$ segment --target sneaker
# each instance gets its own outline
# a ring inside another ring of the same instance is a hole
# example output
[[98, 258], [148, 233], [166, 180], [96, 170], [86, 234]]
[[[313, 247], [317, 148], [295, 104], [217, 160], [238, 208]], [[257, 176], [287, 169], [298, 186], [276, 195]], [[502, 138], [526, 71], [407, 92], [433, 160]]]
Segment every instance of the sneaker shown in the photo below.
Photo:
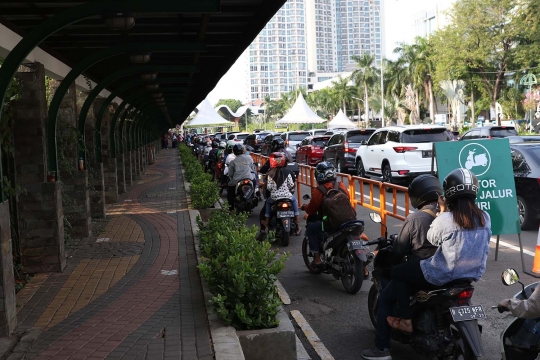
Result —
[[363, 359], [370, 360], [392, 360], [389, 349], [379, 350], [378, 348], [374, 347], [374, 348], [362, 351], [361, 354]]

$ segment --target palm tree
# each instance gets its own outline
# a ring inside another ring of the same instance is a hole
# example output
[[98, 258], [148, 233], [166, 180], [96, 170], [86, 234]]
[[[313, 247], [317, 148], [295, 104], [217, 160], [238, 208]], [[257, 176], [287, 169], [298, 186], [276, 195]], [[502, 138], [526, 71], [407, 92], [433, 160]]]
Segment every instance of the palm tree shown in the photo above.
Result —
[[375, 56], [365, 53], [360, 56], [352, 55], [352, 60], [356, 62], [357, 69], [352, 73], [351, 78], [355, 82], [357, 86], [362, 86], [364, 91], [363, 90], [364, 100], [364, 111], [366, 118], [366, 120], [369, 113], [369, 99], [368, 86], [372, 86], [377, 81], [378, 77], [377, 70], [374, 65], [375, 61]]
[[444, 91], [447, 99], [450, 104], [452, 112], [452, 122], [454, 125], [461, 126], [461, 115], [459, 112], [460, 104], [464, 103], [464, 92], [465, 82], [462, 80], [445, 80], [440, 83], [440, 86]]
[[354, 92], [354, 88], [349, 85], [350, 77], [343, 78], [339, 74], [337, 81], [331, 81], [334, 84], [333, 88], [334, 94], [337, 98], [337, 99], [343, 106], [342, 108], [345, 115], [347, 111], [347, 103], [351, 102]]

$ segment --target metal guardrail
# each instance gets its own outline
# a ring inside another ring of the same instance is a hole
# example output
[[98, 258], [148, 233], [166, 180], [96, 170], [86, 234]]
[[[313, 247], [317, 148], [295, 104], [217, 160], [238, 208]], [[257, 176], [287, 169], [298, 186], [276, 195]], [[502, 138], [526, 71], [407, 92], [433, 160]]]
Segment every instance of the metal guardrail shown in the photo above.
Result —
[[[384, 225], [386, 227], [388, 216], [403, 221], [410, 212], [410, 204], [408, 192], [408, 188], [397, 185], [340, 173], [336, 175], [340, 181], [349, 184], [349, 192], [350, 200], [354, 207], [361, 206], [380, 214], [382, 219], [381, 228], [381, 235], [384, 235]], [[305, 185], [311, 188], [317, 187], [314, 171], [314, 167], [306, 165], [299, 165], [300, 172], [297, 178], [297, 189], [296, 194], [299, 204], [302, 204], [301, 189], [301, 185]], [[251, 155], [255, 163], [258, 163], [257, 170], [267, 161], [268, 157], [252, 153]], [[397, 195], [398, 192], [403, 192], [405, 196], [404, 213], [404, 215], [400, 214]], [[365, 185], [369, 185], [369, 192], [366, 193]], [[379, 189], [379, 196], [377, 197], [374, 190]], [[387, 205], [387, 201], [391, 199], [391, 206]]]

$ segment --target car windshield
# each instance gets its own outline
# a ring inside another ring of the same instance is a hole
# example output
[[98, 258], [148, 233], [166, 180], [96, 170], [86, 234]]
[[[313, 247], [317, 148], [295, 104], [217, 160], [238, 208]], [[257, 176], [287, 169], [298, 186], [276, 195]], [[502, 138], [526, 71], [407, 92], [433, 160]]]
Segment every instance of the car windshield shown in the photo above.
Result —
[[289, 136], [289, 141], [301, 141], [305, 138], [311, 134], [307, 133], [290, 133]]
[[490, 135], [491, 137], [502, 138], [509, 136], [518, 135], [517, 131], [513, 128], [512, 128], [493, 127], [490, 131]]
[[[527, 152], [528, 152], [536, 163], [538, 165], [540, 165], [540, 146], [526, 146]], [[515, 147], [520, 151], [524, 151], [520, 148], [519, 148]]]
[[441, 128], [433, 129], [425, 128], [427, 129], [415, 129], [405, 130], [402, 134], [402, 143], [420, 143], [435, 142], [448, 141], [452, 140], [445, 129]]
[[268, 133], [261, 133], [257, 134], [257, 140], [263, 140], [270, 134]]
[[331, 138], [329, 137], [318, 137], [313, 139], [312, 138], [311, 144], [314, 146], [322, 146], [324, 142], [326, 142]]
[[373, 132], [366, 132], [362, 133], [359, 133], [349, 134], [347, 141], [350, 143], [355, 143], [359, 144], [363, 141], [367, 141]]
[[240, 140], [244, 140], [250, 135], [248, 134], [239, 134], [241, 135], [237, 135], [237, 139]]

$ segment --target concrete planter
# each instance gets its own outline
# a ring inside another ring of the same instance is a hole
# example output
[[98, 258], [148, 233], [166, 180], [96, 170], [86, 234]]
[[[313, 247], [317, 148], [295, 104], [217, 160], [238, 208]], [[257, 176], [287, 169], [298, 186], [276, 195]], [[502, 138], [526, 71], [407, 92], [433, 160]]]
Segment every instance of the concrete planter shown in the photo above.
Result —
[[284, 360], [297, 360], [296, 337], [294, 328], [287, 314], [286, 314], [281, 307], [277, 317], [280, 323], [278, 327], [269, 329], [253, 330], [248, 330], [236, 331], [246, 360], [273, 360], [277, 359]]

